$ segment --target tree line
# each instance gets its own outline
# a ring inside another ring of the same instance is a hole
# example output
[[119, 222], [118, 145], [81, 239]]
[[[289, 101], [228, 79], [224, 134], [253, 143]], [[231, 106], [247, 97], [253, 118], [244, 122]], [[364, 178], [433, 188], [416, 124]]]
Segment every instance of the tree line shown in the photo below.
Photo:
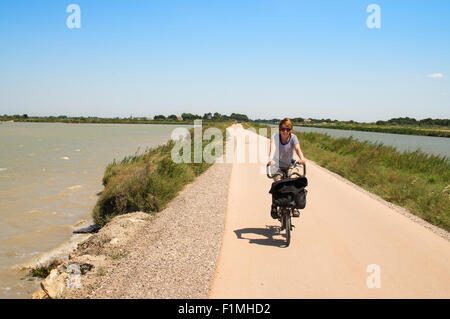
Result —
[[[282, 120], [278, 118], [268, 119], [260, 119], [250, 120], [246, 114], [232, 113], [228, 116], [217, 112], [213, 113], [209, 112], [202, 115], [187, 113], [182, 113], [180, 118], [174, 114], [167, 116], [161, 114], [154, 116], [153, 120], [162, 121], [176, 121], [180, 120], [187, 121], [192, 121], [198, 119], [213, 121], [229, 121], [254, 122], [273, 124], [278, 124]], [[76, 122], [141, 122], [139, 121], [151, 122], [151, 119], [143, 117], [134, 118], [130, 116], [129, 118], [104, 118], [88, 116], [89, 117], [74, 117], [63, 115], [57, 116], [35, 117], [31, 117], [27, 114], [22, 114], [8, 115], [4, 114], [2, 117], [0, 114], [0, 120], [33, 121], [44, 121], [53, 122], [53, 121]], [[375, 123], [378, 126], [433, 126], [450, 127], [450, 119], [436, 119], [428, 118], [417, 121], [415, 118], [403, 117], [389, 119], [385, 121], [380, 120]], [[372, 123], [360, 123], [352, 120], [348, 121], [342, 121], [327, 119], [318, 119], [310, 118], [294, 117], [289, 119], [294, 125], [317, 124], [329, 124], [333, 125], [354, 124], [374, 124]]]
[[[182, 113], [181, 116], [182, 120], [194, 120], [198, 119], [216, 121], [227, 121], [232, 120], [248, 122], [250, 120], [246, 114], [233, 113], [229, 116], [221, 114], [217, 112], [213, 113], [209, 112], [204, 114], [203, 116], [195, 114], [189, 113]], [[157, 115], [153, 118], [156, 120], [177, 120], [177, 116], [173, 114], [168, 116], [161, 115]]]
[[[342, 121], [327, 119], [321, 119], [307, 118], [307, 119], [300, 117], [293, 117], [295, 118], [290, 118], [290, 121], [294, 124], [309, 124], [330, 123], [346, 123], [351, 124], [356, 122], [353, 121]], [[253, 122], [270, 123], [274, 123], [278, 124], [281, 120], [281, 119], [276, 118], [268, 120], [264, 119], [257, 119]]]
[[420, 120], [416, 120], [415, 118], [404, 117], [400, 117], [398, 118], [393, 118], [389, 120], [385, 121], [377, 121], [376, 124], [379, 125], [390, 125], [423, 126], [446, 126], [446, 127], [450, 126], [450, 119], [436, 119], [428, 118]]

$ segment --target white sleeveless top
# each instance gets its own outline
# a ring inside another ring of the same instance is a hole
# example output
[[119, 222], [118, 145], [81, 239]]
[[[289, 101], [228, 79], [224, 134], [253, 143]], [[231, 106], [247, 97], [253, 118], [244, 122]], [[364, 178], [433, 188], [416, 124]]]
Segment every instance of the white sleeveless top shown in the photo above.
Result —
[[293, 158], [294, 148], [299, 142], [296, 135], [290, 133], [290, 140], [285, 144], [281, 144], [281, 138], [279, 133], [273, 135], [272, 139], [275, 139], [276, 150], [275, 151], [274, 160], [280, 168], [288, 168], [290, 165]]

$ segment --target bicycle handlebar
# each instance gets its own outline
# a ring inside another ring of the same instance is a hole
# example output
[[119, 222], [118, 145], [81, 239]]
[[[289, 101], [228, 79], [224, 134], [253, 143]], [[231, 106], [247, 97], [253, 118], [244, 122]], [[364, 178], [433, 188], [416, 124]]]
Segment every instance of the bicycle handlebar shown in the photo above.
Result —
[[282, 176], [280, 177], [284, 176], [280, 173], [278, 173], [278, 172], [272, 175], [270, 175], [269, 171], [269, 167], [271, 166], [267, 165], [266, 168], [266, 174], [268, 178], [274, 178], [276, 176]]

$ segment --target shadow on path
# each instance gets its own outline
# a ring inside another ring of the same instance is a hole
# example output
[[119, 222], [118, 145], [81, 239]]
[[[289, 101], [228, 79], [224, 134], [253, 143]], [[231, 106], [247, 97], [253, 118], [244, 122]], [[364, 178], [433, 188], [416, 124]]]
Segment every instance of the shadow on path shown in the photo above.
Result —
[[[266, 228], [245, 228], [234, 231], [238, 239], [248, 239], [250, 244], [256, 244], [268, 246], [285, 247], [285, 240], [281, 239], [276, 239], [272, 237], [280, 234], [280, 226], [267, 226], [266, 224]], [[257, 239], [249, 238], [245, 237], [245, 234], [253, 234], [265, 236], [267, 238]]]

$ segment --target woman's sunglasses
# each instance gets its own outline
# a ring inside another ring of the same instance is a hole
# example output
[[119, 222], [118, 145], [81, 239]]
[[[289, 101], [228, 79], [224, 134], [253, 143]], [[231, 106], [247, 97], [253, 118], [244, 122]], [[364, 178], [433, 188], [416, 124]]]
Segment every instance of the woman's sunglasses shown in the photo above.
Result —
[[280, 128], [279, 130], [283, 132], [288, 132], [292, 129], [286, 128]]

